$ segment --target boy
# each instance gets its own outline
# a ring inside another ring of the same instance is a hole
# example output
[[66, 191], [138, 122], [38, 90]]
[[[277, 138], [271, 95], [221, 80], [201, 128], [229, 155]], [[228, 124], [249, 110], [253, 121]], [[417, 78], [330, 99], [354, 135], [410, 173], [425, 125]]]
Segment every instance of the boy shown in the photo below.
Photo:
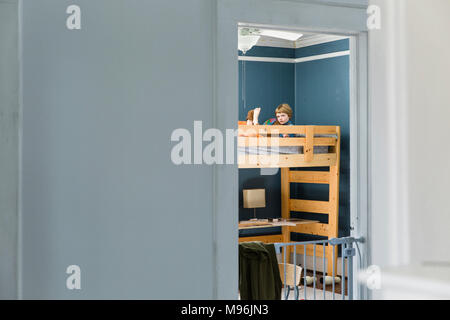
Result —
[[[263, 125], [293, 125], [292, 120], [293, 112], [289, 104], [284, 103], [278, 106], [275, 111], [276, 118], [272, 118], [266, 121], [265, 121]], [[247, 119], [247, 125], [257, 125], [259, 124], [258, 120], [261, 108], [256, 108], [248, 112]], [[291, 135], [284, 134], [279, 137], [293, 137], [296, 135], [290, 134]]]

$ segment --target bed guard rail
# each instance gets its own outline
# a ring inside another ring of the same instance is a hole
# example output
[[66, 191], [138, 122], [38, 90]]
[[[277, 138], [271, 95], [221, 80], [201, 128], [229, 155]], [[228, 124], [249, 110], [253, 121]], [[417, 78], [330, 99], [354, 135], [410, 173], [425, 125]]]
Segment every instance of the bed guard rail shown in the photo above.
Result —
[[[364, 242], [363, 238], [346, 237], [342, 238], [335, 238], [327, 240], [308, 241], [302, 242], [274, 243], [276, 254], [282, 254], [282, 263], [279, 263], [280, 274], [283, 285], [282, 299], [288, 300], [291, 287], [294, 289], [294, 300], [300, 300], [300, 288], [303, 288], [303, 300], [316, 300], [316, 287], [320, 283], [323, 296], [323, 300], [331, 299], [336, 301], [336, 289], [342, 300], [353, 300], [353, 258], [356, 254], [355, 245], [361, 260], [361, 255], [358, 244]], [[317, 282], [317, 267], [316, 246], [320, 245], [323, 249], [322, 278]], [[333, 246], [332, 271], [332, 275], [327, 274], [327, 264], [325, 250], [327, 246]], [[307, 246], [313, 246], [312, 265], [308, 274], [307, 255]], [[335, 255], [341, 251], [341, 277], [337, 277], [337, 269]], [[293, 264], [287, 263], [286, 254], [288, 246], [294, 248], [289, 251], [293, 252]], [[297, 265], [297, 254], [303, 254], [303, 260]], [[303, 250], [297, 250], [298, 246], [303, 247]]]

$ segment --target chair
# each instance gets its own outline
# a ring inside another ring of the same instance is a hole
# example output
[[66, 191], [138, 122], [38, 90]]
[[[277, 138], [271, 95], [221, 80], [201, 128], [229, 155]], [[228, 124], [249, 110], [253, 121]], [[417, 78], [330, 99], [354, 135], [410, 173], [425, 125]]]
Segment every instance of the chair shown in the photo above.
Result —
[[[295, 298], [297, 301], [299, 294], [299, 287], [301, 280], [302, 267], [291, 264], [278, 263], [281, 280], [285, 289], [285, 299], [288, 300], [290, 292], [291, 287], [295, 288], [294, 289], [295, 294]], [[286, 280], [285, 277], [285, 266], [286, 264]]]

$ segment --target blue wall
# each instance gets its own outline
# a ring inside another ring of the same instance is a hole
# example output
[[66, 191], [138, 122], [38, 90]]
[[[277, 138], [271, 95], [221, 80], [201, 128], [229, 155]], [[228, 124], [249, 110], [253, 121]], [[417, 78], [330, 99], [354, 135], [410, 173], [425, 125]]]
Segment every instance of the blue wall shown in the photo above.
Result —
[[343, 39], [337, 41], [329, 42], [295, 49], [295, 58], [300, 58], [307, 57], [324, 54], [342, 51], [349, 50], [349, 39]]
[[[294, 109], [295, 99], [295, 90], [294, 85], [295, 79], [295, 65], [290, 63], [275, 63], [244, 61], [239, 61], [239, 119], [245, 121], [248, 111], [256, 107], [261, 107], [262, 111], [260, 117], [260, 122], [264, 121], [275, 116], [274, 111], [279, 104], [284, 103], [289, 103]], [[253, 209], [244, 209], [242, 205], [242, 189], [266, 188], [266, 208], [257, 209], [257, 218], [279, 217], [281, 213], [281, 192], [280, 177], [279, 173], [273, 176], [260, 176], [260, 169], [241, 169], [239, 172], [239, 216], [240, 220], [246, 220], [253, 217]], [[294, 49], [254, 47], [247, 55], [255, 54], [259, 56], [286, 57], [294, 57]], [[244, 82], [244, 67], [246, 76]]]
[[[297, 125], [341, 125], [341, 162], [340, 177], [339, 236], [349, 235], [350, 219], [350, 175], [349, 114], [349, 55], [339, 57], [310, 61], [295, 64], [295, 95], [296, 99], [295, 108], [295, 120]], [[349, 50], [349, 39], [296, 49], [296, 58], [341, 51]], [[297, 195], [310, 200], [328, 200], [328, 185], [321, 185], [300, 184], [295, 187]], [[323, 219], [323, 215], [307, 214], [301, 214], [304, 218]]]
[[[294, 109], [295, 99], [295, 92], [294, 88], [295, 76], [295, 65], [290, 63], [275, 63], [244, 61], [239, 61], [239, 73], [240, 77], [239, 84], [239, 118], [245, 121], [248, 111], [256, 107], [262, 107], [260, 119], [260, 123], [270, 118], [275, 117], [274, 111], [279, 104], [284, 103], [289, 103]], [[245, 69], [245, 77], [244, 74], [244, 67]]]
[[289, 58], [294, 58], [296, 54], [296, 50], [294, 49], [287, 48], [267, 47], [259, 46], [255, 46], [244, 55], [241, 51], [238, 51], [239, 56], [263, 57]]
[[[298, 125], [340, 125], [342, 133], [341, 152], [340, 205], [339, 231], [340, 236], [349, 234], [350, 203], [349, 162], [349, 56], [338, 57], [298, 63], [245, 62], [245, 78], [243, 74], [244, 63], [239, 61], [239, 73], [240, 77], [239, 86], [239, 120], [245, 120], [248, 111], [257, 106], [262, 108], [261, 121], [274, 117], [273, 112], [277, 105], [284, 102], [289, 103], [294, 111], [294, 123]], [[257, 209], [258, 218], [279, 217], [281, 213], [280, 175], [268, 176], [260, 176], [260, 169], [240, 169], [239, 174], [239, 210], [240, 220], [245, 220], [252, 217], [254, 211], [242, 208], [242, 188], [266, 188], [267, 208]], [[299, 58], [347, 50], [350, 48], [348, 39], [296, 49], [290, 49], [254, 47], [245, 56]], [[328, 200], [328, 185], [297, 184], [291, 186], [291, 197], [313, 200]], [[293, 213], [293, 216], [318, 220], [328, 223], [326, 216], [307, 213]], [[241, 235], [249, 235], [279, 232], [279, 229], [256, 230], [241, 231]], [[296, 235], [295, 238], [299, 240], [311, 239], [311, 236]], [[325, 170], [325, 168], [318, 168], [314, 170]]]

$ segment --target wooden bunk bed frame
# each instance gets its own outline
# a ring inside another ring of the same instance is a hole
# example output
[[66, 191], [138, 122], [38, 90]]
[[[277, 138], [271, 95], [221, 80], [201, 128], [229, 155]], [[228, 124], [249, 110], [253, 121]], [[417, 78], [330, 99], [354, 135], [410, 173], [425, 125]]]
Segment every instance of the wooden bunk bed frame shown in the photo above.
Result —
[[[251, 155], [238, 155], [238, 168], [281, 168], [281, 219], [291, 219], [291, 211], [312, 213], [328, 215], [328, 225], [314, 221], [293, 226], [283, 226], [281, 235], [269, 235], [245, 237], [240, 237], [238, 242], [255, 241], [261, 241], [266, 243], [291, 242], [291, 232], [323, 236], [329, 239], [338, 238], [339, 197], [340, 147], [341, 137], [340, 126], [251, 126], [239, 125], [238, 147], [297, 146], [303, 146], [303, 154]], [[319, 201], [290, 199], [290, 183], [329, 184], [329, 201]], [[325, 257], [327, 261], [327, 272], [332, 273], [332, 267], [333, 251], [332, 246], [325, 246]], [[292, 171], [289, 169], [298, 167], [329, 167], [329, 171]], [[313, 152], [315, 146], [328, 146], [328, 153], [318, 154]], [[324, 257], [323, 246], [317, 245], [315, 249], [316, 257]], [[306, 256], [314, 256], [314, 246], [306, 246]], [[302, 137], [293, 137], [281, 138], [279, 134], [290, 134], [299, 135]], [[297, 254], [304, 254], [303, 246], [297, 246]], [[334, 265], [336, 265], [338, 252], [334, 251]], [[286, 255], [289, 263], [291, 252], [287, 250]]]

